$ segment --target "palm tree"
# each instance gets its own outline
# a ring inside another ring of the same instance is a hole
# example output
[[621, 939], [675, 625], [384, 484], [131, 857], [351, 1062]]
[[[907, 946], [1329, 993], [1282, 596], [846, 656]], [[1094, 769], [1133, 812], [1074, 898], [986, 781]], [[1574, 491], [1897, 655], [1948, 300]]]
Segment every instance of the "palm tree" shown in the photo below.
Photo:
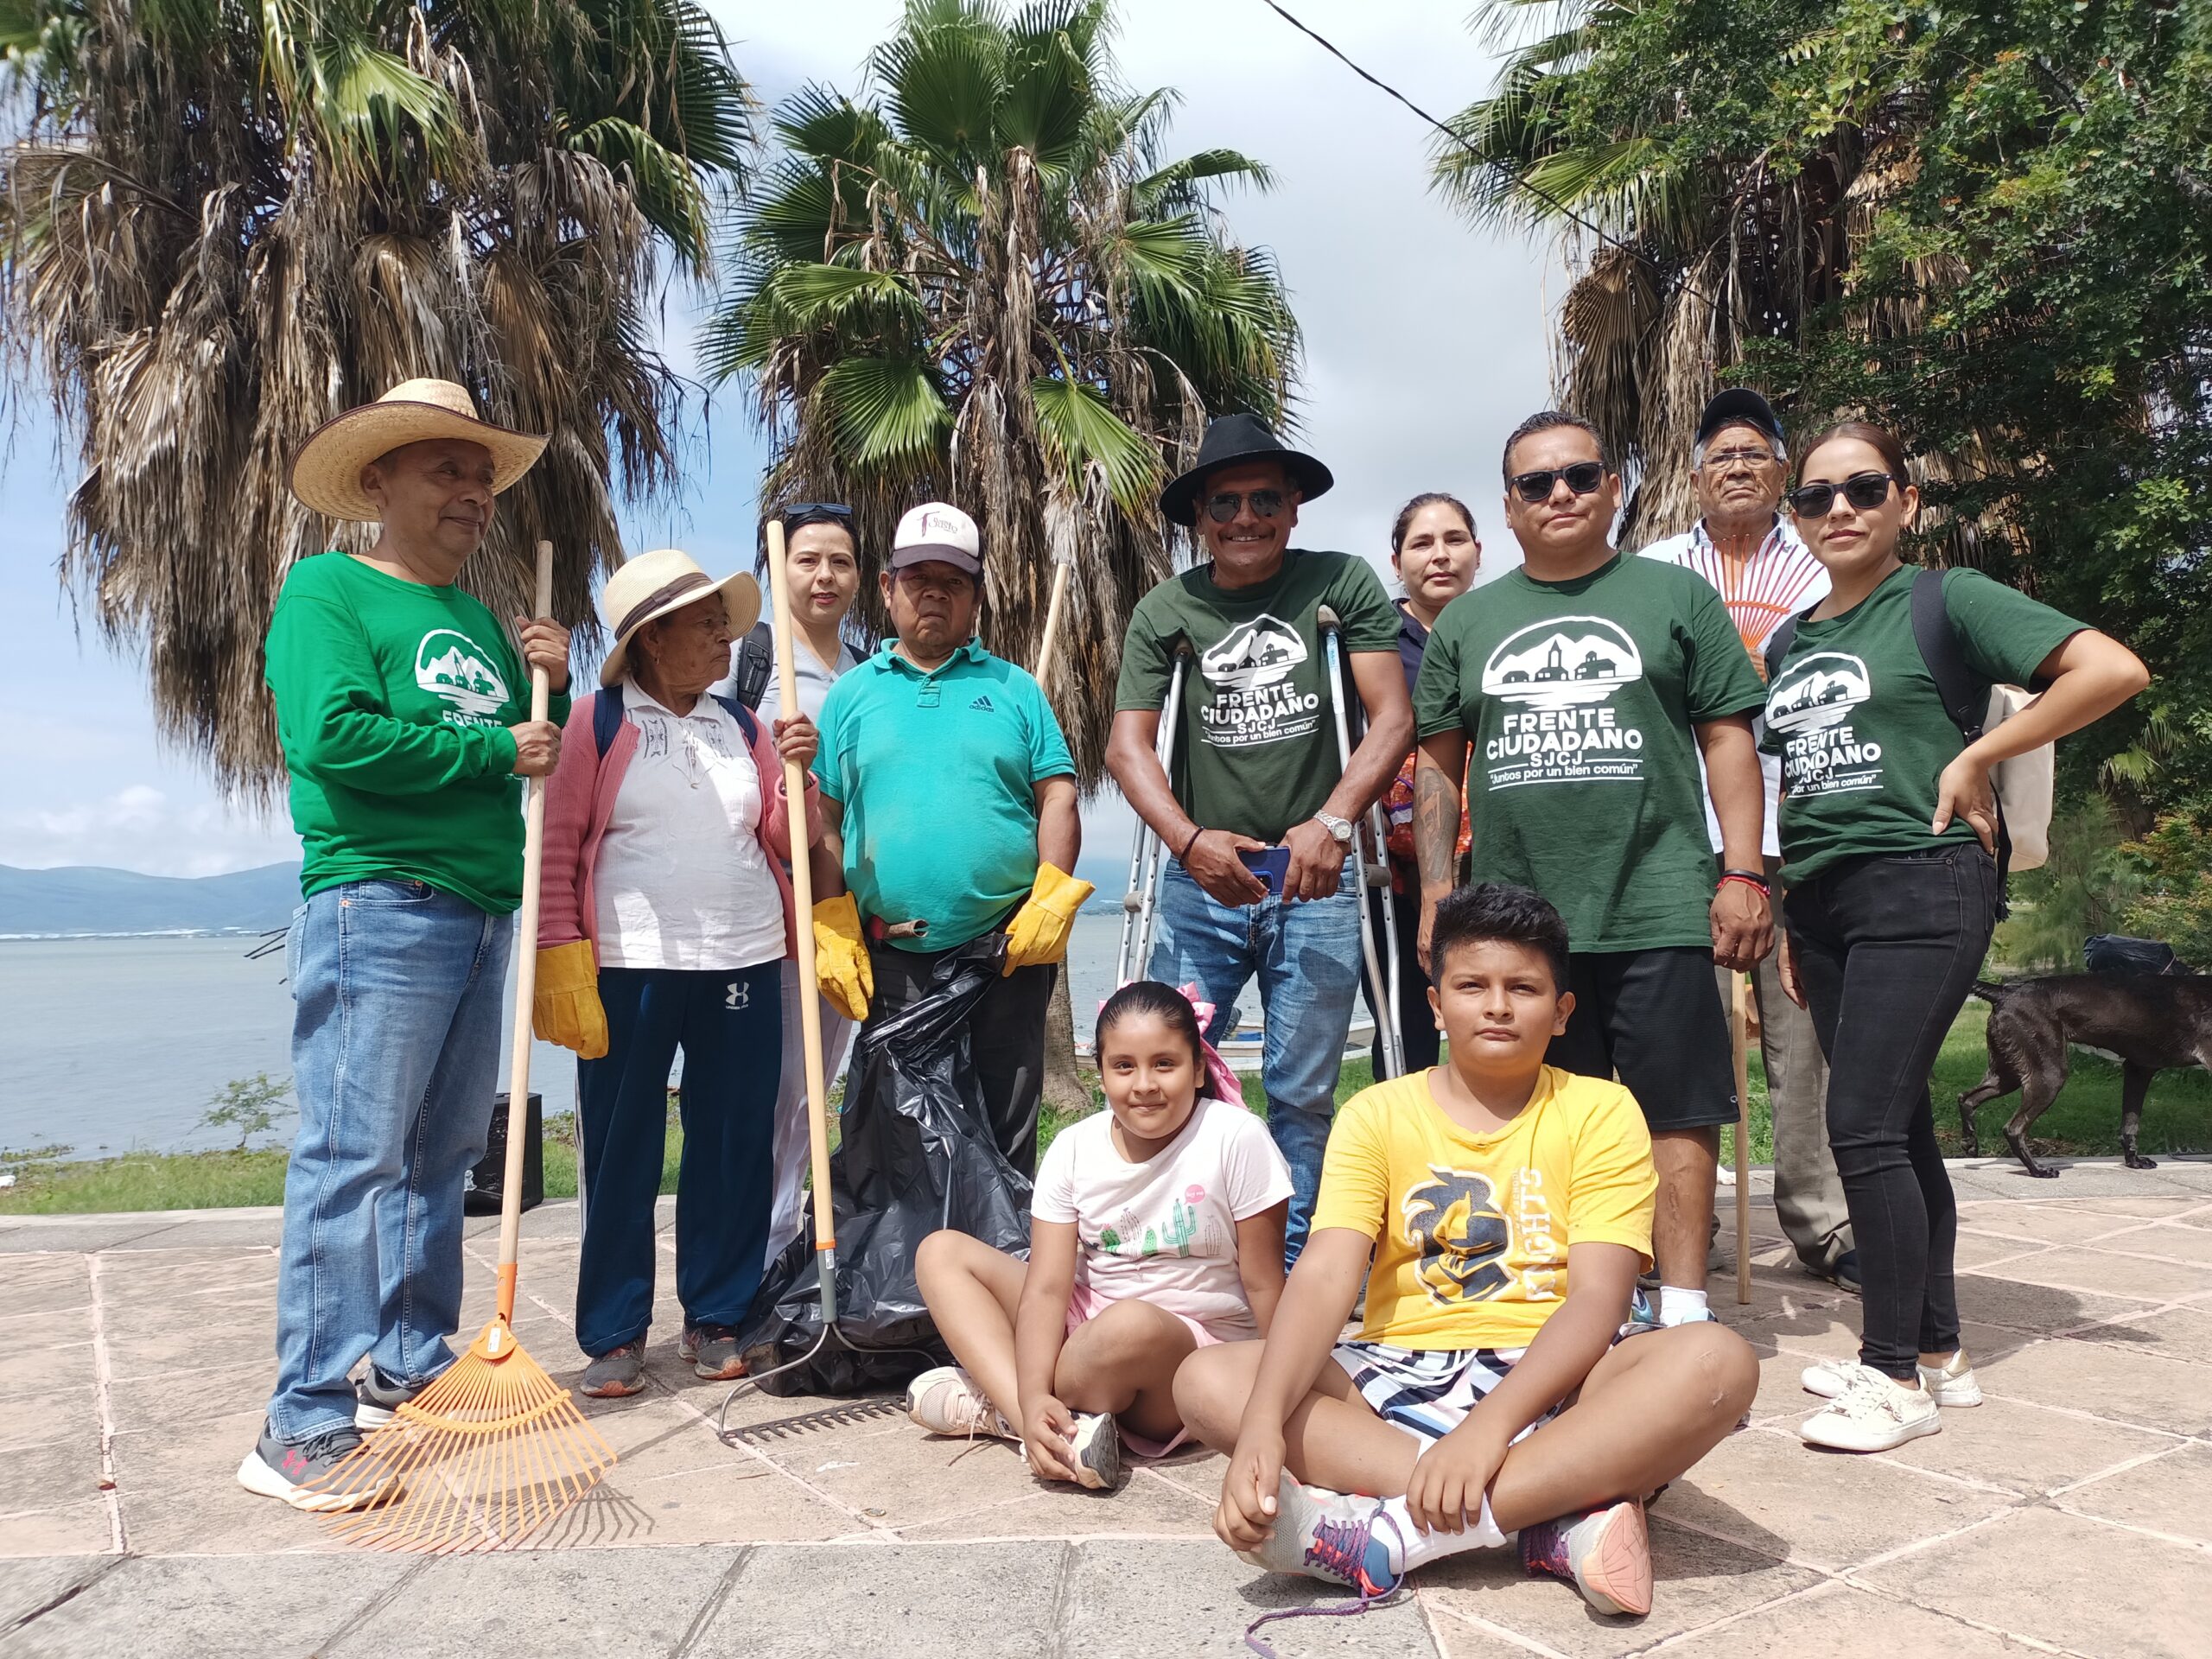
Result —
[[470, 385], [491, 416], [555, 435], [543, 462], [509, 498], [469, 582], [505, 614], [527, 595], [524, 550], [543, 536], [557, 546], [556, 612], [587, 620], [592, 573], [620, 556], [613, 489], [646, 494], [672, 481], [679, 385], [655, 354], [649, 308], [664, 256], [678, 271], [706, 272], [716, 197], [744, 176], [754, 110], [715, 26], [694, 0], [0, 0], [12, 143], [0, 158], [0, 283], [15, 393], [43, 396], [79, 448], [83, 474], [69, 500], [64, 570], [112, 642], [147, 648], [156, 721], [164, 734], [207, 755], [225, 784], [266, 800], [283, 766], [262, 676], [262, 644], [275, 594], [293, 562], [331, 545], [365, 546], [365, 527], [334, 527], [295, 504], [284, 486], [290, 454], [319, 422], [408, 378], [435, 374]]
[[[1796, 16], [1764, 13], [1685, 56], [1680, 35], [1704, 28], [1687, 10], [1641, 0], [1485, 0], [1474, 25], [1494, 40], [1512, 37], [1531, 16], [1541, 24], [1510, 55], [1495, 92], [1455, 115], [1433, 146], [1433, 185], [1478, 226], [1558, 233], [1579, 270], [1562, 302], [1554, 346], [1555, 391], [1563, 405], [1591, 419], [1635, 481], [1620, 532], [1630, 547], [1687, 527], [1697, 516], [1688, 476], [1695, 420], [1725, 372], [1758, 358], [1760, 341], [1800, 346], [1827, 327], [1859, 342], [1893, 340], [1921, 330], [1929, 306], [1918, 298], [1872, 300], [1858, 292], [1856, 259], [1882, 209], [1912, 181], [1919, 91], [1869, 72], [1826, 124], [1780, 132], [1762, 123], [1772, 111], [1729, 109], [1724, 119], [1701, 123], [1700, 98], [1719, 97], [1737, 65], [1707, 74], [1713, 54], [1728, 54], [1752, 66], [1743, 78], [1763, 86], [1776, 61], [1804, 61], [1834, 19], [1809, 4]], [[1993, 537], [2022, 545], [2021, 528], [2003, 512], [1953, 516], [1945, 512], [1948, 481], [2005, 471], [2004, 446], [1970, 437], [1959, 452], [1922, 448], [1923, 481], [1938, 486], [1920, 531], [1944, 563], [1977, 563]], [[1940, 293], [1965, 276], [1954, 264], [1923, 260], [1913, 270], [1916, 295]]]
[[766, 167], [736, 222], [729, 264], [734, 278], [705, 336], [709, 374], [749, 377], [773, 445], [764, 500], [841, 499], [855, 505], [863, 547], [883, 548], [902, 509], [935, 495], [971, 512], [984, 536], [986, 639], [998, 654], [1033, 663], [1056, 557], [1073, 565], [1050, 686], [1085, 789], [1100, 780], [1120, 639], [1134, 602], [1170, 570], [1167, 531], [1155, 506], [1164, 467], [1180, 467], [1213, 410], [1245, 410], [1281, 421], [1297, 356], [1297, 330], [1271, 258], [1231, 240], [1210, 199], [1215, 183], [1269, 184], [1262, 165], [1230, 149], [1160, 160], [1172, 92], [1131, 93], [1116, 81], [1107, 0], [1046, 0], [1013, 13], [991, 0], [912, 0], [896, 33], [871, 55], [863, 98], [810, 86], [778, 107], [772, 125], [785, 152]]

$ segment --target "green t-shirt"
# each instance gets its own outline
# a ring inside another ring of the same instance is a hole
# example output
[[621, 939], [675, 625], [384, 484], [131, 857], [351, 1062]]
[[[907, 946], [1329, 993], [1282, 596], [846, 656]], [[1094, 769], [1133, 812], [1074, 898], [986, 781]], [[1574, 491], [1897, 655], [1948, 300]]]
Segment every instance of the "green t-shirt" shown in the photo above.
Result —
[[840, 804], [845, 880], [863, 913], [890, 922], [926, 919], [927, 935], [888, 943], [915, 953], [947, 950], [982, 935], [1028, 896], [1039, 869], [1035, 785], [1075, 771], [1063, 734], [1038, 684], [1027, 672], [969, 642], [926, 674], [887, 644], [835, 681], [822, 703], [815, 773], [823, 796]]
[[[1785, 879], [1796, 884], [1848, 857], [1914, 851], [1974, 838], [1971, 825], [1958, 818], [1939, 836], [1931, 832], [1939, 776], [1965, 746], [1917, 647], [1910, 613], [1916, 569], [1902, 566], [1851, 610], [1831, 619], [1801, 621], [1768, 693], [1763, 747], [1782, 757], [1783, 790], [1779, 823]], [[1943, 575], [1944, 606], [1970, 669], [1993, 683], [2028, 684], [2044, 659], [2084, 625], [1974, 570], [1955, 569]]]
[[[1116, 711], [1161, 709], [1166, 699], [1179, 638], [1189, 641], [1194, 666], [1185, 681], [1171, 781], [1177, 800], [1198, 823], [1274, 843], [1323, 806], [1343, 774], [1316, 613], [1324, 603], [1335, 610], [1345, 653], [1397, 652], [1399, 619], [1373, 569], [1354, 555], [1290, 549], [1276, 577], [1252, 587], [1224, 589], [1214, 583], [1211, 562], [1160, 583], [1138, 603], [1126, 636], [1116, 696]], [[1346, 696], [1357, 698], [1346, 661]]]
[[[289, 572], [276, 606], [266, 646], [265, 680], [275, 697], [295, 828], [303, 842], [303, 893], [357, 880], [416, 878], [498, 915], [519, 906], [524, 829], [511, 726], [529, 719], [530, 676], [506, 630], [481, 602], [455, 587], [435, 587], [399, 580], [335, 550], [302, 561]], [[566, 721], [569, 697], [553, 696], [549, 718]]]
[[1764, 688], [1717, 590], [1694, 572], [1654, 560], [1617, 556], [1592, 574], [1567, 582], [1538, 582], [1519, 569], [1451, 601], [1433, 629], [1416, 685], [1414, 712], [1420, 737], [1460, 728], [1472, 744], [1467, 775], [1472, 837], [1470, 880], [1516, 883], [1535, 890], [1561, 911], [1575, 951], [1612, 951], [1710, 944], [1709, 908], [1717, 872], [1707, 836], [1694, 726], [1757, 709]]

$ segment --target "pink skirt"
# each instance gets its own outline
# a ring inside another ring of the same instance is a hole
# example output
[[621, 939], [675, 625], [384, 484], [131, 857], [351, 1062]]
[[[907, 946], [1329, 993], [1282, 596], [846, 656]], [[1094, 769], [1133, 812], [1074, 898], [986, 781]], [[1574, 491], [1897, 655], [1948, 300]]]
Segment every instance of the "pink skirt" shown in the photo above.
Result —
[[[1066, 1321], [1066, 1331], [1069, 1335], [1113, 1305], [1113, 1299], [1104, 1297], [1087, 1284], [1077, 1284], [1072, 1288]], [[1119, 1429], [1123, 1444], [1138, 1455], [1149, 1458], [1163, 1457], [1175, 1450], [1190, 1436], [1187, 1427], [1179, 1429], [1174, 1438], [1165, 1443], [1152, 1440], [1122, 1427]], [[1223, 1340], [1194, 1319], [1179, 1313], [1170, 1313], [1189, 1328], [1198, 1349], [1219, 1344]]]

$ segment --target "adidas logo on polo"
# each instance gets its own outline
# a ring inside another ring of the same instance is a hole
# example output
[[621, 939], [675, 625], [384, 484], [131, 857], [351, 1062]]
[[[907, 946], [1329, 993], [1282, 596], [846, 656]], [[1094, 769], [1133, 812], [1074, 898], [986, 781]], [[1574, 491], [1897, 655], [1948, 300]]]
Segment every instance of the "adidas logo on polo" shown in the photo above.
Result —
[[980, 695], [969, 704], [972, 709], [990, 712], [994, 710], [994, 706], [987, 695]]

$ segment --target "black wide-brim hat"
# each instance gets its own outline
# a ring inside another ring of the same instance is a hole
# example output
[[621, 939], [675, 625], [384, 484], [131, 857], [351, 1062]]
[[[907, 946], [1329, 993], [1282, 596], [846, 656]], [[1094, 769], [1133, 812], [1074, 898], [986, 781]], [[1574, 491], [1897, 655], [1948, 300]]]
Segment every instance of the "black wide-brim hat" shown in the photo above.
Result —
[[1310, 500], [1327, 492], [1333, 485], [1332, 473], [1319, 460], [1283, 445], [1263, 422], [1250, 414], [1234, 413], [1213, 420], [1205, 429], [1194, 465], [1164, 488], [1159, 501], [1163, 514], [1170, 522], [1189, 528], [1196, 524], [1199, 494], [1206, 475], [1229, 466], [1253, 461], [1279, 461], [1303, 499]]

